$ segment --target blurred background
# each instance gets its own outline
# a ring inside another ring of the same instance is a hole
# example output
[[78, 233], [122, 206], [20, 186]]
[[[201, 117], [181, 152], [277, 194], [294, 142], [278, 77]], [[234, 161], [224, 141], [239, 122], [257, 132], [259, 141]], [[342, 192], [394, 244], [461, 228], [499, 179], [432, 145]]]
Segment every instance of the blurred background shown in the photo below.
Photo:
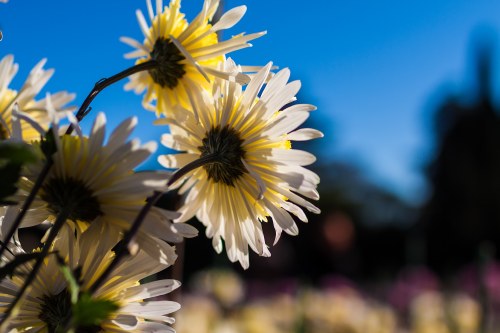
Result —
[[[279, 68], [291, 67], [292, 78], [303, 81], [298, 101], [317, 105], [306, 126], [323, 130], [325, 138], [296, 147], [314, 152], [319, 159], [311, 168], [321, 176], [319, 207], [323, 213], [300, 225], [299, 237], [282, 237], [279, 243], [271, 248], [272, 258], [251, 257], [249, 270], [243, 271], [238, 265], [229, 263], [225, 255], [215, 255], [200, 223], [193, 221], [201, 235], [177, 247], [184, 257], [183, 264], [164, 274], [183, 276], [182, 306], [176, 327], [181, 332], [499, 332], [500, 328], [500, 269], [498, 262], [500, 238], [500, 120], [498, 111], [500, 2], [488, 0], [468, 1], [361, 2], [351, 1], [224, 1], [225, 10], [244, 4], [249, 8], [241, 22], [221, 37], [267, 30], [269, 34], [253, 42], [255, 47], [230, 54], [239, 64], [262, 65], [272, 60]], [[30, 70], [41, 58], [48, 57], [47, 67], [57, 69], [45, 91], [66, 90], [77, 93], [76, 106], [81, 103], [96, 81], [133, 65], [122, 56], [131, 49], [117, 40], [121, 35], [143, 40], [135, 16], [135, 9], [146, 10], [145, 1], [58, 1], [12, 0], [0, 6], [1, 56], [12, 53], [21, 67], [12, 85], [19, 88]], [[157, 140], [166, 129], [149, 125], [156, 117], [141, 108], [142, 97], [123, 91], [123, 82], [107, 89], [93, 103], [94, 112], [105, 111], [111, 128], [130, 115], [138, 115], [140, 125], [136, 134], [144, 141]], [[201, 8], [202, 0], [183, 0], [182, 9], [191, 20]], [[274, 237], [272, 226], [266, 226], [268, 245]], [[154, 157], [143, 168], [160, 168]], [[165, 205], [173, 205], [174, 199], [165, 197]], [[82, 124], [89, 129], [92, 115]], [[160, 148], [158, 154], [167, 153], [166, 148]]]

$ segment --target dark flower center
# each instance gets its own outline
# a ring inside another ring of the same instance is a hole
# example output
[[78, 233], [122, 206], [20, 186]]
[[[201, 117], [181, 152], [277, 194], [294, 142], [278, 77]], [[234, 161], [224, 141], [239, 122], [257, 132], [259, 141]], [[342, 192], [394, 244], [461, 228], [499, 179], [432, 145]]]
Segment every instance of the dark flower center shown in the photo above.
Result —
[[245, 156], [245, 152], [242, 146], [243, 140], [239, 138], [238, 133], [233, 129], [226, 126], [222, 128], [218, 126], [208, 131], [205, 138], [202, 141], [202, 146], [198, 147], [201, 152], [201, 158], [210, 155], [217, 157], [215, 161], [203, 165], [209, 178], [215, 182], [222, 182], [233, 187], [235, 181], [247, 171], [241, 160]]
[[71, 178], [62, 179], [57, 177], [53, 177], [45, 182], [41, 189], [41, 197], [48, 205], [49, 210], [54, 214], [57, 215], [63, 211], [70, 210], [69, 219], [73, 220], [77, 220], [90, 223], [102, 213], [99, 202], [90, 189], [84, 184], [81, 181]]
[[[67, 289], [65, 289], [56, 295], [45, 295], [40, 297], [41, 303], [41, 309], [38, 318], [47, 324], [47, 332], [51, 333], [60, 332], [69, 322], [71, 315], [71, 307], [72, 307], [70, 295]], [[101, 331], [100, 326], [96, 325], [91, 325], [93, 326], [78, 327], [74, 333], [97, 333]]]
[[170, 39], [160, 38], [155, 41], [153, 49], [150, 53], [151, 58], [157, 62], [158, 66], [153, 69], [149, 70], [149, 73], [155, 82], [163, 87], [167, 87], [171, 89], [177, 86], [179, 79], [183, 77], [185, 73], [184, 66], [185, 65], [180, 62], [186, 58], [181, 53], [178, 48], [174, 45]]
[[68, 291], [65, 289], [56, 295], [45, 295], [40, 298], [42, 303], [41, 308], [39, 315], [39, 319], [47, 324], [48, 332], [54, 332], [58, 329], [62, 329], [67, 323], [71, 315], [71, 308], [70, 295]]

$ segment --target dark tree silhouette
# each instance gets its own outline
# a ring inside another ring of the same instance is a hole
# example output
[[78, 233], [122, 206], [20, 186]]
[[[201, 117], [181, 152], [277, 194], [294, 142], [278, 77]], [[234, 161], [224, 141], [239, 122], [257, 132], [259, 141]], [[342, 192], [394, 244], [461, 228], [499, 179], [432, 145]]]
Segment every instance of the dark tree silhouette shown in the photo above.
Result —
[[[477, 92], [470, 96], [448, 97], [436, 112], [434, 122], [436, 137], [436, 158], [427, 166], [426, 175], [432, 189], [432, 195], [423, 208], [420, 223], [423, 228], [427, 244], [427, 260], [431, 268], [441, 273], [451, 273], [463, 265], [476, 259], [480, 245], [485, 241], [500, 245], [500, 116], [492, 98], [491, 77], [491, 68], [492, 50], [491, 43], [482, 43], [477, 48]], [[473, 103], [464, 102], [472, 97]]]

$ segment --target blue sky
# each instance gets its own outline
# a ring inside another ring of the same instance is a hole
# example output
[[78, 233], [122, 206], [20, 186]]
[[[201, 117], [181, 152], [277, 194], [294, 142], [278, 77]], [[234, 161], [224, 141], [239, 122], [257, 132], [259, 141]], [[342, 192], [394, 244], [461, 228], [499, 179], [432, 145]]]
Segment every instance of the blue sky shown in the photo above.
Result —
[[[425, 185], [418, 169], [429, 150], [430, 144], [426, 109], [432, 106], [432, 97], [445, 85], [454, 89], [468, 82], [471, 36], [479, 31], [500, 31], [500, 2], [492, 0], [420, 1], [287, 1], [252, 0], [248, 2], [229, 0], [224, 4], [228, 9], [245, 3], [249, 9], [242, 21], [226, 33], [225, 37], [244, 31], [248, 33], [267, 30], [267, 35], [253, 42], [255, 47], [233, 53], [232, 57], [241, 64], [261, 65], [271, 60], [280, 67], [291, 67], [293, 78], [302, 80], [301, 101], [318, 105], [318, 110], [312, 115], [327, 134], [322, 144], [324, 158], [345, 158], [361, 166], [369, 178], [411, 200], [418, 201], [425, 195]], [[131, 49], [118, 41], [119, 36], [142, 37], [135, 18], [135, 9], [147, 9], [143, 0], [111, 1], [61, 1], [11, 0], [6, 4], [0, 4], [0, 24], [5, 38], [0, 44], [0, 56], [13, 53], [20, 69], [13, 86], [18, 88], [33, 65], [44, 56], [48, 58], [48, 67], [57, 69], [46, 91], [66, 90], [78, 93], [76, 104], [80, 104], [96, 80], [113, 74], [131, 65], [122, 55]], [[139, 135], [144, 141], [157, 140], [163, 131], [161, 127], [150, 128], [155, 115], [141, 109], [141, 97], [122, 90], [124, 81], [103, 92], [93, 103], [94, 111], [105, 111], [112, 126], [134, 113], [140, 117]], [[201, 8], [202, 0], [183, 0], [182, 7], [188, 18], [193, 18]], [[85, 121], [87, 127], [93, 117]]]

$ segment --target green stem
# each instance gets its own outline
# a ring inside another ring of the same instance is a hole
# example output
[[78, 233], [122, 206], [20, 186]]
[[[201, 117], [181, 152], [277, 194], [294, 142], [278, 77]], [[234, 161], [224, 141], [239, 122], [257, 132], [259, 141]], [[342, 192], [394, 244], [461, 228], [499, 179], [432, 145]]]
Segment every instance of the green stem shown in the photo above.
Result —
[[7, 321], [12, 312], [19, 302], [24, 295], [26, 291], [29, 286], [34, 280], [43, 263], [43, 262], [49, 251], [57, 235], [69, 216], [71, 212], [71, 208], [69, 208], [59, 213], [49, 233], [48, 238], [43, 247], [41, 252], [41, 256], [38, 258], [29, 274], [23, 284], [21, 288], [18, 292], [15, 299], [9, 306], [0, 322], [0, 326], [3, 326]]
[[162, 195], [162, 192], [155, 191], [155, 192], [152, 196], [148, 198], [147, 203], [143, 207], [137, 216], [133, 223], [131, 227], [125, 234], [121, 244], [115, 252], [115, 256], [110, 264], [106, 268], [99, 278], [90, 286], [89, 290], [90, 294], [95, 293], [100, 286], [105, 282], [124, 256], [129, 254], [128, 249], [131, 242], [135, 235], [136, 235], [146, 216], [150, 210]]

